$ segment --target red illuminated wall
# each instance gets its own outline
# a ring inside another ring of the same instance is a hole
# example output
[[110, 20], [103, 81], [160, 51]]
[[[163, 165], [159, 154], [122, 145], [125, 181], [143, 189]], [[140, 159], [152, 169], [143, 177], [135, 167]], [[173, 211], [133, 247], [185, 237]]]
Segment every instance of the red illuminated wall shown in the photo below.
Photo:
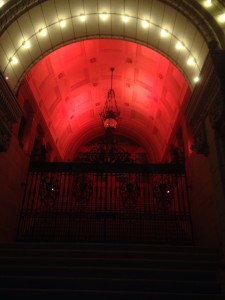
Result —
[[190, 93], [187, 82], [181, 73], [167, 58], [147, 47], [131, 42], [121, 40], [101, 39], [95, 39], [75, 43], [65, 46], [53, 52], [37, 63], [25, 77], [18, 93], [21, 102], [25, 91], [29, 89], [31, 105], [35, 108], [37, 121], [51, 137], [51, 147], [56, 148], [62, 161], [72, 160], [81, 147], [93, 139], [104, 134], [99, 114], [103, 108], [110, 85], [110, 68], [115, 67], [113, 86], [116, 94], [117, 104], [122, 116], [117, 130], [117, 134], [131, 139], [144, 148], [150, 161], [155, 162], [161, 161], [167, 150], [175, 125], [179, 119], [182, 108], [186, 103]]

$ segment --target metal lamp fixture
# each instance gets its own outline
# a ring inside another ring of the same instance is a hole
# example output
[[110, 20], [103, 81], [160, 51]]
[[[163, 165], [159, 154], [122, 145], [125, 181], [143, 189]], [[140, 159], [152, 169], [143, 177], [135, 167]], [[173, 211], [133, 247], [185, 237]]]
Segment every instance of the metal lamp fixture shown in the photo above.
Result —
[[114, 130], [115, 130], [118, 124], [120, 113], [118, 109], [116, 101], [115, 92], [112, 87], [113, 77], [113, 73], [115, 69], [112, 67], [111, 69], [110, 67], [111, 75], [111, 87], [109, 91], [108, 92], [106, 101], [103, 110], [100, 114], [100, 117], [106, 132], [110, 132], [110, 133]]

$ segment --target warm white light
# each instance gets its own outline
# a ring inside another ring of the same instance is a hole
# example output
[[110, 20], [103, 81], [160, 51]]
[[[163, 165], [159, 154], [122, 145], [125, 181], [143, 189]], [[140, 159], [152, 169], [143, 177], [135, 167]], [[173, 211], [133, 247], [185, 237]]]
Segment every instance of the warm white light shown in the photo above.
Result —
[[108, 16], [106, 12], [104, 12], [100, 15], [101, 17], [101, 18], [103, 21], [107, 20]]
[[161, 29], [160, 36], [162, 37], [166, 37], [168, 35], [168, 31], [164, 29]]
[[218, 17], [218, 21], [222, 23], [223, 22], [225, 22], [225, 13], [224, 13]]
[[9, 77], [7, 76], [5, 76], [5, 80], [9, 80]]
[[29, 49], [31, 45], [30, 42], [31, 41], [26, 40], [28, 41], [24, 41], [22, 44], [24, 48]]
[[47, 30], [45, 27], [44, 29], [40, 29], [39, 32], [43, 38], [44, 37], [47, 36]]
[[197, 75], [194, 79], [195, 84], [196, 83], [200, 81], [200, 77], [198, 76]]
[[122, 17], [123, 22], [126, 23], [129, 21], [129, 16], [125, 15]]
[[144, 28], [148, 28], [150, 24], [149, 21], [145, 20], [142, 22], [142, 27]]
[[2, 0], [0, 0], [0, 8], [6, 3]]
[[191, 57], [187, 60], [187, 64], [190, 66], [194, 65], [195, 63], [195, 59], [192, 57]]
[[81, 16], [80, 14], [80, 19], [83, 23], [86, 19], [86, 16], [83, 14]]
[[180, 50], [184, 48], [184, 44], [182, 42], [178, 41], [176, 44], [175, 48], [178, 50]]
[[15, 56], [11, 58], [10, 57], [10, 62], [15, 65], [16, 64], [18, 64], [18, 60]]
[[212, 0], [206, 0], [204, 3], [205, 8], [206, 7], [208, 7], [212, 6]]
[[67, 25], [66, 24], [65, 20], [60, 20], [59, 23], [60, 27], [63, 28]]

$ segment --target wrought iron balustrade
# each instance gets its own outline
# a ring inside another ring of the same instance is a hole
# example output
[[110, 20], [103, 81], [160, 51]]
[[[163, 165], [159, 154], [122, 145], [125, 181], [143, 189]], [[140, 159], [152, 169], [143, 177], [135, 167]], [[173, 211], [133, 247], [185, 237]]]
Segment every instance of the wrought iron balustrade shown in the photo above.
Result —
[[185, 172], [183, 165], [164, 164], [93, 164], [71, 163], [32, 163], [28, 174], [17, 237], [21, 241], [112, 241], [162, 243], [192, 243], [192, 228]]

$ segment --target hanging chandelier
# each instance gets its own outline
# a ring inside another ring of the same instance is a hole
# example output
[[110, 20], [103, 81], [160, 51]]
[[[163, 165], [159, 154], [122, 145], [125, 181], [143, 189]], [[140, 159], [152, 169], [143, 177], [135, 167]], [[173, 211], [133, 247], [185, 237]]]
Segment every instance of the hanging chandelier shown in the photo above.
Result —
[[113, 77], [113, 73], [115, 69], [112, 67], [111, 69], [110, 67], [111, 75], [111, 87], [108, 92], [107, 97], [103, 110], [100, 114], [100, 117], [104, 127], [107, 133], [112, 133], [112, 131], [116, 129], [118, 124], [120, 113], [118, 109], [116, 101], [115, 92], [112, 87]]

